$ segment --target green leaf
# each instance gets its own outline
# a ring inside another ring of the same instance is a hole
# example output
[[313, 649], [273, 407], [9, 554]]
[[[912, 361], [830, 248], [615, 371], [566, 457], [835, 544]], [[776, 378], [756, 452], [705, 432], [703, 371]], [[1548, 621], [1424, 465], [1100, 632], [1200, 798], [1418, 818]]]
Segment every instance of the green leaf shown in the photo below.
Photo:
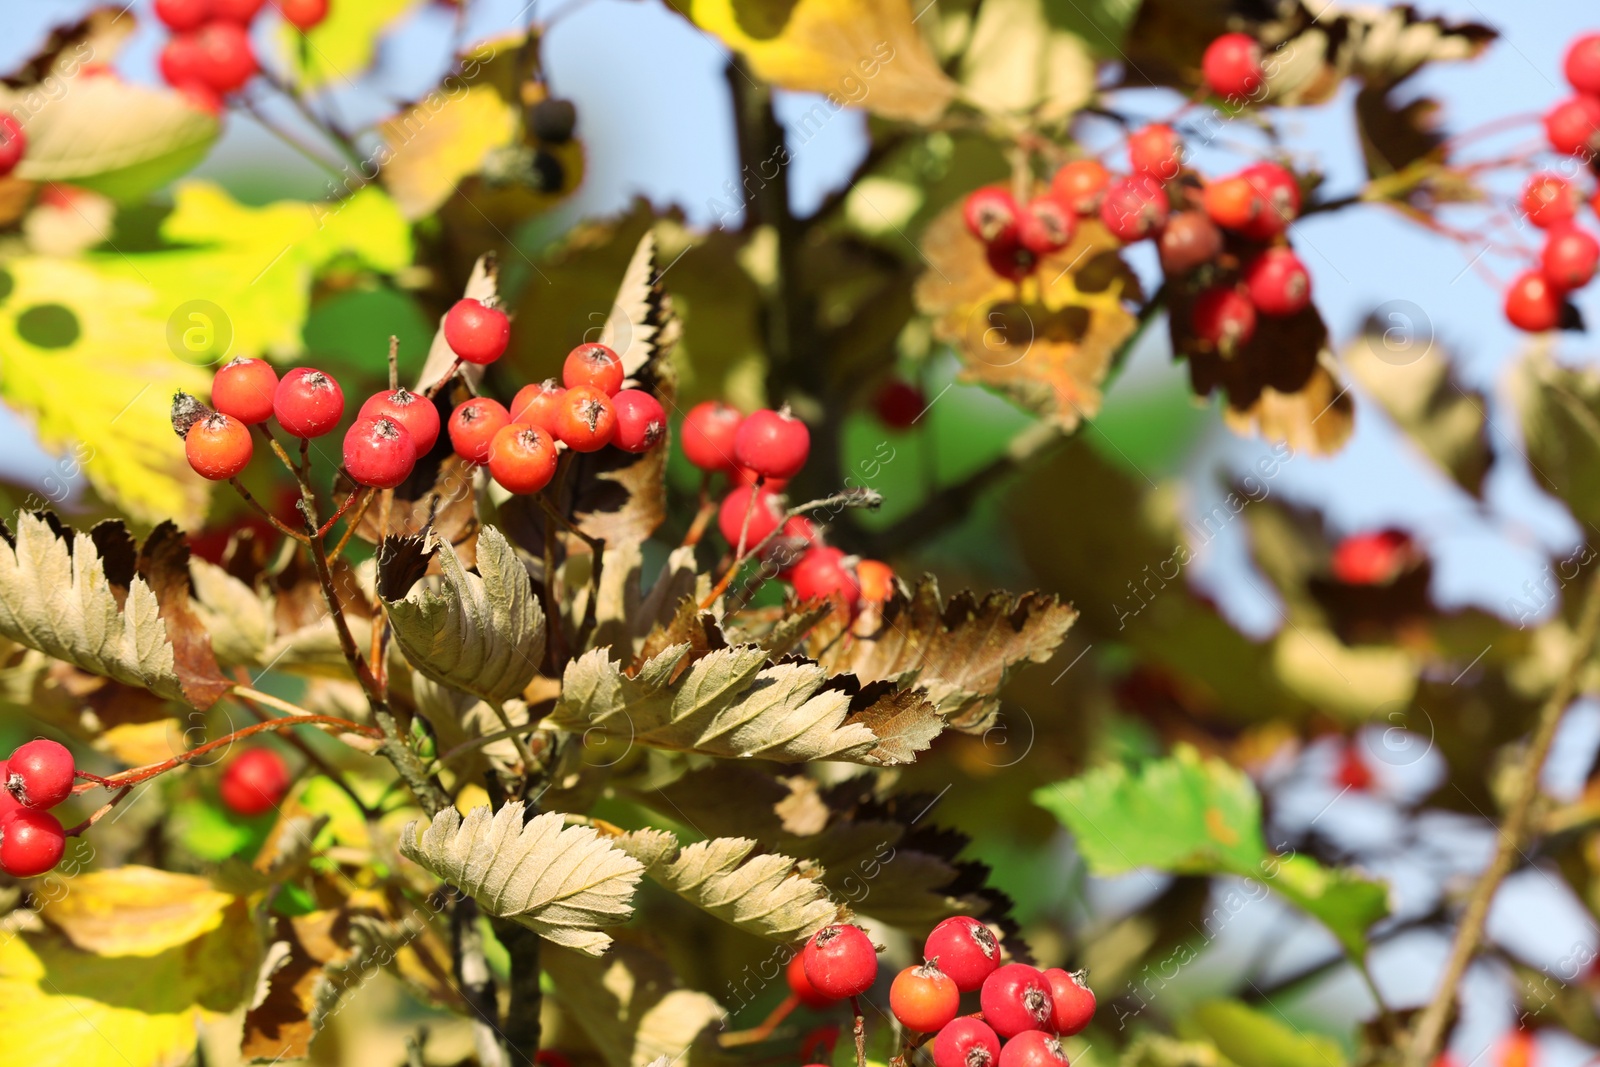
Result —
[[606, 648], [594, 649], [566, 666], [560, 697], [549, 721], [577, 733], [594, 730], [648, 746], [734, 758], [756, 758], [786, 762], [829, 760], [881, 766], [908, 762], [944, 727], [934, 707], [917, 691], [879, 693], [867, 707], [853, 711], [851, 694], [829, 684], [829, 674], [822, 666], [807, 660], [771, 663], [764, 649], [750, 645], [720, 648], [694, 660], [688, 643], [674, 645], [645, 661], [630, 675]]
[[52, 99], [36, 91], [0, 88], [0, 108], [43, 101], [42, 106], [26, 108], [28, 150], [13, 176], [30, 181], [72, 183], [123, 201], [139, 199], [187, 172], [204, 158], [220, 131], [218, 119], [176, 91], [126, 83], [116, 76], [77, 74], [68, 91]]
[[1178, 1028], [1188, 1036], [1202, 1036], [1210, 1040], [1227, 1059], [1240, 1067], [1343, 1067], [1348, 1062], [1338, 1043], [1326, 1035], [1308, 1035], [1284, 1021], [1236, 1001], [1215, 1000], [1200, 1003]]
[[719, 837], [681, 847], [672, 832], [646, 829], [623, 835], [615, 844], [645, 864], [647, 874], [655, 881], [718, 918], [752, 934], [788, 945], [805, 939], [821, 927], [844, 918], [841, 907], [831, 901], [815, 867], [777, 853], [754, 853], [758, 843], [752, 839]]
[[1387, 887], [1348, 870], [1331, 870], [1302, 855], [1273, 855], [1262, 838], [1260, 798], [1248, 776], [1220, 759], [1203, 759], [1192, 746], [1178, 745], [1171, 757], [1146, 761], [1136, 772], [1117, 763], [1034, 791], [1033, 800], [1051, 812], [1074, 833], [1080, 851], [1095, 874], [1118, 874], [1145, 866], [1180, 874], [1229, 874], [1248, 878], [1276, 891], [1327, 926], [1351, 956], [1360, 959], [1366, 951], [1366, 931], [1389, 912]]
[[1248, 776], [1219, 759], [1203, 759], [1192, 746], [1178, 745], [1171, 758], [1146, 762], [1136, 773], [1120, 765], [1099, 768], [1077, 778], [1038, 789], [1033, 800], [1053, 813], [1075, 834], [1080, 850], [1096, 874], [1116, 874], [1146, 866], [1188, 875], [1227, 872], [1250, 875], [1267, 855], [1260, 829], [1260, 800]]
[[471, 809], [464, 820], [454, 807], [441, 810], [429, 824], [411, 822], [401, 831], [400, 853], [475, 898], [486, 914], [509, 918], [534, 930], [551, 943], [598, 957], [612, 941], [597, 928], [625, 922], [632, 913], [631, 899], [644, 867], [588, 826], [565, 827], [563, 814], [550, 812], [524, 822], [524, 804], [513, 800], [495, 813], [486, 805]]
[[426, 578], [402, 599], [386, 601], [396, 641], [412, 665], [435, 681], [498, 705], [521, 694], [537, 672], [545, 647], [545, 616], [532, 588], [526, 567], [504, 536], [495, 527], [484, 527], [477, 540], [477, 574], [467, 571], [451, 544], [440, 544], [443, 585], [435, 591]]
[[1592, 369], [1576, 370], [1558, 365], [1544, 348], [1531, 352], [1520, 361], [1512, 378], [1512, 392], [1516, 402], [1532, 472], [1539, 485], [1566, 503], [1578, 521], [1592, 527], [1600, 523], [1600, 373]]
[[551, 994], [585, 1033], [608, 1067], [654, 1067], [664, 1062], [684, 1067], [719, 1062], [715, 1049], [703, 1040], [707, 1029], [725, 1015], [722, 1007], [710, 994], [684, 987], [673, 966], [624, 932], [604, 959], [595, 959], [558, 948], [545, 948], [540, 961], [552, 981]]

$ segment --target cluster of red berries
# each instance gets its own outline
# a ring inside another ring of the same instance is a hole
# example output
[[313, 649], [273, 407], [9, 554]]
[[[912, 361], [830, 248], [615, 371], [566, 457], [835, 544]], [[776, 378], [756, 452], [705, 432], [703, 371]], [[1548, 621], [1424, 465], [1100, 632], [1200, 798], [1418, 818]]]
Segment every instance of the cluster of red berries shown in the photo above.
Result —
[[[999, 276], [1018, 282], [1035, 268], [1040, 258], [1067, 245], [1080, 218], [1097, 217], [1111, 234], [1125, 244], [1155, 239], [1164, 273], [1171, 278], [1212, 266], [1192, 306], [1192, 326], [1199, 339], [1226, 352], [1251, 340], [1259, 315], [1282, 317], [1299, 313], [1311, 302], [1310, 272], [1283, 239], [1286, 229], [1299, 215], [1303, 193], [1293, 173], [1277, 162], [1263, 161], [1221, 178], [1203, 182], [1184, 166], [1184, 141], [1170, 125], [1155, 122], [1131, 132], [1126, 141], [1130, 172], [1118, 176], [1096, 159], [1072, 160], [1055, 171], [1048, 189], [1022, 206], [1000, 185], [981, 188], [968, 195], [962, 216], [970, 232], [985, 244], [987, 262]], [[1259, 46], [1244, 34], [1229, 34], [1211, 43], [1205, 65], [1207, 81], [1215, 91], [1230, 97], [1249, 95], [1262, 85]], [[1224, 230], [1235, 235], [1241, 251], [1231, 254], [1225, 247]]]
[[[1546, 170], [1529, 176], [1520, 195], [1519, 210], [1531, 224], [1546, 234], [1536, 267], [1523, 272], [1514, 279], [1505, 293], [1504, 312], [1510, 323], [1526, 332], [1542, 332], [1562, 326], [1568, 294], [1590, 283], [1600, 262], [1600, 241], [1577, 224], [1578, 211], [1585, 194], [1568, 179]], [[1548, 142], [1555, 151], [1591, 165], [1600, 151], [1600, 32], [1579, 36], [1568, 46], [1563, 71], [1576, 93], [1552, 107], [1542, 118]], [[1600, 214], [1600, 192], [1590, 204]]]
[[740, 559], [760, 545], [764, 562], [776, 568], [777, 576], [790, 584], [800, 600], [831, 599], [851, 612], [863, 603], [883, 602], [893, 593], [893, 570], [881, 561], [856, 558], [826, 544], [822, 530], [804, 515], [788, 516], [782, 489], [804, 466], [810, 451], [809, 428], [786, 408], [779, 410], [761, 409], [746, 416], [730, 405], [715, 400], [696, 404], [686, 415], [682, 429], [682, 447], [687, 460], [707, 474], [725, 474], [732, 488], [722, 500], [717, 517], [719, 530]]
[[[924, 944], [924, 963], [903, 969], [892, 982], [889, 995], [890, 1010], [907, 1031], [934, 1035], [932, 1059], [935, 1067], [1067, 1067], [1068, 1060], [1059, 1038], [1080, 1033], [1093, 1017], [1096, 1000], [1081, 976], [1056, 967], [1042, 971], [1022, 963], [1002, 963], [1002, 946], [989, 928], [974, 918], [959, 915], [936, 925]], [[876, 949], [861, 928], [839, 924], [819, 930], [789, 964], [785, 976], [796, 1000], [818, 1010], [869, 991], [877, 977]], [[961, 1015], [961, 996], [975, 993], [980, 1012]]]
[[281, 757], [271, 749], [258, 747], [245, 750], [232, 760], [223, 771], [218, 784], [219, 797], [226, 808], [243, 817], [254, 817], [277, 808], [287, 793], [292, 781], [290, 769]]
[[[544, 488], [554, 475], [560, 448], [587, 453], [611, 445], [633, 453], [646, 452], [665, 439], [667, 418], [658, 400], [643, 390], [625, 389], [622, 359], [604, 344], [583, 344], [569, 353], [563, 371], [564, 387], [549, 381], [523, 388], [509, 410], [491, 398], [475, 397], [456, 407], [448, 421], [448, 436], [457, 455], [486, 467], [497, 482], [513, 493], [534, 493]], [[212, 410], [177, 423], [191, 467], [207, 479], [224, 480], [238, 476], [253, 456], [250, 426], [273, 420], [293, 437], [309, 440], [331, 432], [343, 417], [345, 402], [339, 383], [329, 373], [305, 367], [292, 369], [280, 379], [266, 361], [240, 356], [218, 370], [212, 383]], [[381, 489], [397, 487], [411, 474], [417, 460], [432, 450], [443, 426], [432, 398], [400, 387], [376, 393], [364, 402], [343, 440], [343, 470], [356, 484]], [[497, 308], [468, 297], [453, 306], [444, 319], [444, 338], [461, 361], [482, 365], [498, 360], [509, 343], [509, 319]]]
[[15, 878], [31, 877], [45, 873], [55, 867], [64, 852], [66, 833], [59, 820], [48, 811], [71, 796], [76, 772], [74, 759], [66, 747], [47, 739], [38, 739], [19, 746], [0, 767], [0, 870]]
[[[174, 88], [186, 93], [213, 113], [221, 109], [221, 98], [244, 87], [261, 69], [249, 35], [250, 24], [267, 5], [266, 0], [154, 0], [155, 15], [173, 34], [160, 53], [159, 66], [163, 79]], [[273, 0], [272, 7], [279, 11], [286, 21], [305, 32], [320, 23], [328, 13], [328, 0]]]

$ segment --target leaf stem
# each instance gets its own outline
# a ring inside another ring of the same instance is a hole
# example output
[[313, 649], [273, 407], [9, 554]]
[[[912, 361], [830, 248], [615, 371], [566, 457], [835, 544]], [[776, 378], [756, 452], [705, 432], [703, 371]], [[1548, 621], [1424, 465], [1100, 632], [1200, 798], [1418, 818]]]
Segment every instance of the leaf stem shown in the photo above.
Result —
[[1429, 1067], [1438, 1053], [1460, 983], [1477, 950], [1493, 898], [1522, 848], [1539, 791], [1540, 775], [1564, 712], [1576, 693], [1581, 672], [1590, 660], [1600, 628], [1600, 571], [1596, 572], [1589, 584], [1566, 667], [1539, 713], [1535, 730], [1515, 774], [1515, 791], [1501, 827], [1496, 851], [1472, 888], [1435, 996], [1419, 1016], [1405, 1060], [1410, 1067]]
[[866, 1067], [865, 1034], [865, 1021], [861, 1009], [858, 997], [852, 996], [850, 1000], [851, 1008], [854, 1015], [853, 1032], [857, 1067]]

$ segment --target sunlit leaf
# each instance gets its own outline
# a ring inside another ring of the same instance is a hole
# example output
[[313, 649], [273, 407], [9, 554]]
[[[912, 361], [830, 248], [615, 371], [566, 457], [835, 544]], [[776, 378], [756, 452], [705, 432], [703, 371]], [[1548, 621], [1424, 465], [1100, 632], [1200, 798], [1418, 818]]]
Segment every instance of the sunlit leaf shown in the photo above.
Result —
[[62, 881], [61, 892], [48, 896], [38, 914], [80, 950], [98, 955], [152, 957], [218, 929], [223, 922], [225, 909], [237, 899], [232, 894], [216, 890], [206, 878], [133, 865], [79, 875]]
[[746, 838], [716, 838], [682, 846], [670, 832], [646, 829], [623, 835], [615, 843], [645, 865], [647, 876], [718, 918], [755, 935], [786, 944], [804, 940], [821, 927], [843, 918], [840, 906], [829, 899], [828, 890], [808, 866], [780, 853], [756, 852], [757, 842]]
[[828, 94], [827, 109], [856, 104], [885, 117], [926, 123], [938, 118], [956, 96], [957, 86], [944, 74], [922, 37], [917, 23], [918, 13], [909, 0], [673, 0], [671, 5], [745, 58], [757, 75], [783, 88]]
[[1532, 474], [1543, 488], [1563, 501], [1579, 521], [1590, 526], [1600, 523], [1600, 374], [1591, 369], [1572, 370], [1555, 362], [1546, 349], [1534, 349], [1518, 362], [1512, 381], [1512, 391], [1517, 406]]
[[305, 34], [285, 22], [280, 29], [280, 42], [295, 67], [301, 85], [313, 90], [321, 87], [346, 88], [361, 76], [373, 62], [381, 36], [403, 13], [416, 4], [417, 0], [363, 0], [359, 3], [329, 4], [327, 17]]
[[1212, 1042], [1228, 1062], [1243, 1067], [1343, 1067], [1348, 1061], [1338, 1042], [1329, 1036], [1309, 1034], [1278, 1016], [1236, 1001], [1210, 1000], [1196, 1005], [1178, 1028], [1188, 1036], [1203, 1037]]
[[523, 803], [515, 800], [493, 813], [488, 806], [474, 807], [464, 819], [453, 807], [441, 810], [425, 828], [418, 822], [407, 824], [400, 838], [400, 852], [440, 878], [474, 897], [487, 914], [511, 919], [537, 932], [549, 942], [592, 955], [602, 954], [612, 939], [598, 928], [624, 922], [632, 912], [631, 897], [644, 867], [587, 826], [564, 827], [564, 815], [552, 812], [524, 821]]
[[979, 9], [971, 40], [962, 57], [962, 81], [966, 98], [987, 111], [1026, 113], [1043, 123], [1062, 121], [1091, 100], [1096, 88], [1096, 67], [1085, 40], [1062, 23], [1063, 9], [1072, 10], [1068, 5], [1040, 0], [987, 0]]

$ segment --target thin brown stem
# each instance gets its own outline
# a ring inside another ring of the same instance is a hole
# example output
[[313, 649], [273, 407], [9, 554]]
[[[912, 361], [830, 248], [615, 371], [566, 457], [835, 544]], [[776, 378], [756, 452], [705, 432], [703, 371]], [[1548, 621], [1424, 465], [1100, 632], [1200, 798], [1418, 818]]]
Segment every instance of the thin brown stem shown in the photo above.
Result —
[[362, 497], [361, 502], [352, 514], [341, 537], [329, 554], [330, 562], [337, 560], [361, 523], [373, 500], [379, 494], [369, 493]]
[[[285, 732], [282, 739], [296, 750], [348, 795], [366, 819], [371, 819], [375, 814], [343, 777], [339, 769], [294, 733]], [[249, 694], [255, 691], [249, 688], [248, 673], [240, 666], [234, 673], [245, 690], [236, 689], [234, 695], [244, 706], [262, 721], [273, 721], [273, 717], [266, 712], [260, 702]]]
[[1540, 775], [1564, 712], [1576, 693], [1580, 675], [1589, 662], [1600, 630], [1600, 570], [1589, 582], [1569, 659], [1556, 685], [1541, 708], [1534, 732], [1515, 774], [1515, 791], [1501, 827], [1495, 852], [1471, 891], [1435, 996], [1418, 1019], [1406, 1057], [1408, 1067], [1428, 1067], [1439, 1052], [1461, 980], [1476, 953], [1483, 934], [1489, 909], [1497, 890], [1521, 853], [1539, 792]]
[[851, 1008], [854, 1015], [853, 1033], [856, 1055], [857, 1067], [866, 1067], [865, 1034], [865, 1021], [861, 1009], [858, 997], [852, 996], [850, 1000]]
[[388, 358], [389, 388], [391, 392], [397, 391], [399, 387], [398, 360], [398, 349], [399, 343], [397, 335], [391, 335], [389, 342]]
[[231, 478], [228, 483], [234, 488], [244, 501], [281, 533], [303, 544], [308, 543], [307, 535], [296, 531], [281, 521], [260, 503], [237, 478]]
[[118, 793], [80, 823], [64, 831], [64, 835], [68, 837], [79, 836], [95, 824], [107, 814], [131, 792], [132, 784], [121, 786]]
[[458, 355], [443, 375], [424, 391], [423, 396], [431, 399], [454, 377], [461, 367], [463, 362]]
[[366, 487], [357, 485], [353, 487], [351, 491], [333, 514], [318, 530], [316, 536], [320, 538], [326, 537], [336, 523], [344, 516], [356, 499], [367, 491]]

